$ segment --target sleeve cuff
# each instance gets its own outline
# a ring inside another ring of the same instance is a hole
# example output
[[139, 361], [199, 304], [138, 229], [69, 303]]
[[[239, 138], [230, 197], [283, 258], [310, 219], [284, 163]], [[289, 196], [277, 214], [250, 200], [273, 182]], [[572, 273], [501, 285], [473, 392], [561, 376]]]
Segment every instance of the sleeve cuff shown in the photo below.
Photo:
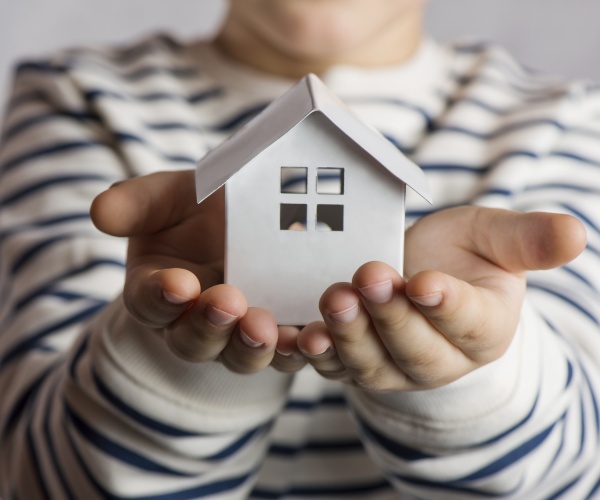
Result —
[[[468, 374], [447, 386], [431, 390], [403, 393], [378, 393], [349, 389], [349, 399], [360, 417], [370, 425], [395, 439], [416, 447], [451, 448], [457, 445], [462, 447], [482, 442], [502, 434], [527, 418], [540, 398], [541, 374], [544, 370], [544, 384], [560, 388], [568, 378], [567, 368], [558, 349], [550, 343], [542, 343], [542, 336], [548, 333], [548, 328], [533, 310], [525, 304], [518, 330], [507, 352], [499, 359]], [[543, 356], [546, 369], [541, 365]]]
[[92, 363], [95, 374], [118, 397], [140, 412], [152, 418], [197, 432], [210, 433], [247, 429], [263, 424], [273, 418], [281, 409], [285, 402], [292, 376], [268, 368], [256, 374], [248, 375], [235, 374], [216, 361], [199, 364], [181, 360], [171, 353], [158, 335], [140, 325], [131, 318], [119, 298], [108, 306], [99, 319], [97, 331], [92, 340]]

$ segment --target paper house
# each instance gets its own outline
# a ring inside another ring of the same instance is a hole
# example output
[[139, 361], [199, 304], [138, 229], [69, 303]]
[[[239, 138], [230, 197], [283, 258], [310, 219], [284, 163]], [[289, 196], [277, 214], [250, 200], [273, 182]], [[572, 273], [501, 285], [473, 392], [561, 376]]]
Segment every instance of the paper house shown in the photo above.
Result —
[[407, 185], [430, 202], [430, 195], [424, 172], [408, 159], [380, 133], [362, 121], [313, 74], [304, 78], [233, 135], [199, 161], [195, 172], [198, 203], [225, 184], [226, 225], [225, 282], [234, 285], [244, 293], [250, 305], [268, 308], [282, 325], [303, 325], [321, 318], [318, 307], [319, 298], [328, 286], [338, 281], [350, 281], [357, 268], [366, 262], [376, 260], [385, 262], [402, 272], [405, 223], [405, 194]]

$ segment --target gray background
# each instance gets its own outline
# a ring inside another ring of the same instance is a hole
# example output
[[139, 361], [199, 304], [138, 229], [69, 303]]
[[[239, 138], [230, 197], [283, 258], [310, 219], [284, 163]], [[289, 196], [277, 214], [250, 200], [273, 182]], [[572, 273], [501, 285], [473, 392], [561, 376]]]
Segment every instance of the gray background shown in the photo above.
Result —
[[[57, 48], [91, 42], [121, 42], [158, 30], [167, 30], [185, 37], [208, 35], [213, 32], [226, 7], [224, 0], [0, 0], [0, 102], [5, 102], [12, 66], [17, 59], [30, 55], [39, 55]], [[600, 63], [598, 54], [600, 47], [600, 0], [430, 0], [427, 21], [428, 30], [440, 40], [468, 34], [485, 40], [501, 42], [511, 50], [521, 62], [532, 68], [576, 78], [589, 78], [600, 81]]]

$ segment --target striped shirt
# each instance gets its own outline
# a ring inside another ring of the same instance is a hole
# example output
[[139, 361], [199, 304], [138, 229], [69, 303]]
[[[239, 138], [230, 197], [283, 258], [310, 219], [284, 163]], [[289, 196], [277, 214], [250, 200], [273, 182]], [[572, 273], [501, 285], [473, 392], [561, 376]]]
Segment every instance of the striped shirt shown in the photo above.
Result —
[[500, 359], [440, 389], [404, 394], [377, 394], [359, 391], [319, 377], [310, 367], [293, 376], [268, 369], [256, 375], [235, 375], [216, 363], [196, 365], [176, 359], [157, 339], [129, 325], [119, 296], [123, 282], [126, 241], [98, 233], [87, 215], [92, 198], [118, 180], [155, 171], [191, 168], [205, 152], [221, 142], [294, 82], [269, 76], [223, 58], [208, 42], [183, 44], [166, 36], [155, 36], [126, 47], [95, 47], [65, 51], [46, 59], [23, 63], [18, 70], [2, 133], [0, 160], [0, 494], [3, 499], [239, 499], [501, 499], [600, 498], [600, 415], [596, 396], [600, 393], [600, 91], [588, 82], [563, 82], [525, 70], [497, 46], [468, 42], [440, 45], [427, 39], [413, 59], [398, 67], [363, 69], [340, 65], [323, 74], [323, 81], [361, 116], [422, 167], [427, 174], [435, 203], [433, 207], [410, 193], [407, 202], [408, 224], [434, 210], [465, 204], [573, 214], [585, 224], [590, 242], [580, 257], [560, 269], [531, 273], [519, 328], [508, 352]]

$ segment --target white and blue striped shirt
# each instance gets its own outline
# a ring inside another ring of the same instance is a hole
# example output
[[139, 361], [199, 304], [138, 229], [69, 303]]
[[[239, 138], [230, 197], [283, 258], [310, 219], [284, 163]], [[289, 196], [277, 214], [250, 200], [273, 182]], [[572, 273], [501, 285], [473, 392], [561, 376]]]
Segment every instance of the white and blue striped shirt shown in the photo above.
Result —
[[336, 67], [321, 76], [328, 86], [426, 171], [436, 205], [408, 196], [408, 223], [432, 211], [467, 203], [518, 210], [564, 212], [578, 217], [587, 227], [589, 244], [581, 256], [561, 269], [530, 273], [521, 322], [513, 343], [503, 358], [441, 389], [407, 394], [368, 394], [322, 379], [309, 367], [294, 376], [268, 369], [258, 375], [235, 375], [216, 363], [194, 365], [175, 358], [162, 344], [128, 322], [119, 297], [123, 282], [126, 242], [98, 233], [87, 214], [92, 198], [117, 180], [154, 171], [187, 168], [288, 88], [292, 81], [263, 74], [223, 58], [205, 42], [185, 45], [161, 35], [125, 47], [77, 49], [20, 65], [3, 129], [0, 165], [0, 495], [4, 500], [57, 499], [310, 499], [582, 499], [600, 497], [600, 417], [596, 395], [600, 394], [600, 92], [588, 82], [565, 83], [525, 71], [498, 47], [468, 42], [442, 46], [426, 40], [415, 58], [399, 67], [371, 69]]

